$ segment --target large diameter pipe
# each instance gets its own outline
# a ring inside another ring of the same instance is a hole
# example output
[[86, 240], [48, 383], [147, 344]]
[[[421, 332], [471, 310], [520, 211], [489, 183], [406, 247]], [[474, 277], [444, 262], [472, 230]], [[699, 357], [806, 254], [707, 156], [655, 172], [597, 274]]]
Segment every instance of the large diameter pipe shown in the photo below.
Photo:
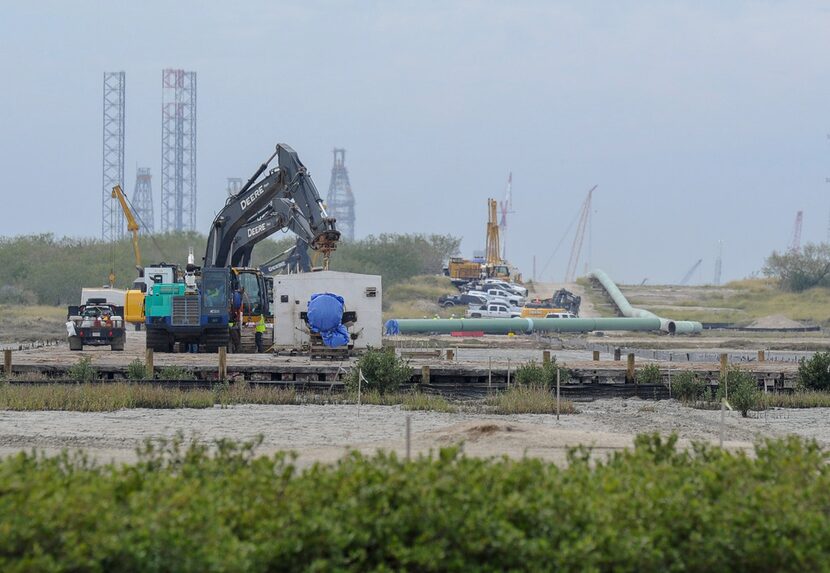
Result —
[[623, 316], [629, 317], [646, 318], [655, 318], [659, 320], [661, 324], [660, 330], [673, 334], [694, 334], [702, 332], [702, 323], [695, 321], [676, 321], [660, 317], [649, 311], [633, 307], [622, 293], [618, 287], [605, 272], [598, 268], [591, 272], [591, 277], [597, 280], [606, 291]]
[[567, 318], [533, 319], [518, 318], [508, 319], [405, 319], [391, 320], [387, 322], [387, 332], [398, 332], [402, 334], [419, 333], [431, 333], [448, 334], [454, 332], [482, 332], [486, 334], [530, 333], [535, 332], [589, 332], [598, 330], [615, 331], [659, 331], [661, 326], [660, 320], [655, 318], [615, 318]]
[[695, 321], [668, 321], [667, 330], [670, 334], [694, 334], [702, 332], [702, 323]]

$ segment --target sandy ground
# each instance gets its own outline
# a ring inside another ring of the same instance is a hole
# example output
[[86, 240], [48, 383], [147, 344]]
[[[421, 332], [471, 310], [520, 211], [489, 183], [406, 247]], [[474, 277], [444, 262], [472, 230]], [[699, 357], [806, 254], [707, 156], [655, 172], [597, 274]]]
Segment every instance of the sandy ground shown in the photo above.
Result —
[[[491, 416], [402, 411], [399, 407], [357, 406], [241, 406], [200, 410], [125, 410], [109, 413], [48, 412], [0, 412], [0, 456], [34, 448], [53, 454], [64, 448], [86, 450], [99, 461], [134, 461], [136, 448], [147, 438], [172, 437], [178, 432], [209, 441], [222, 437], [244, 440], [261, 434], [265, 438], [259, 452], [265, 454], [281, 450], [297, 450], [299, 465], [335, 461], [351, 448], [368, 453], [381, 449], [405, 452], [405, 416], [411, 416], [413, 453], [421, 453], [462, 442], [465, 453], [476, 456], [532, 456], [559, 462], [564, 461], [567, 447], [581, 444], [593, 446], [598, 455], [630, 446], [635, 435], [642, 432], [678, 433], [683, 445], [692, 440], [707, 440], [717, 444], [720, 434], [720, 412], [689, 409], [674, 401], [657, 402], [615, 399], [578, 404], [579, 414], [562, 416], [560, 421], [549, 415]], [[794, 434], [815, 439], [830, 446], [830, 426], [826, 422], [828, 409], [798, 410], [776, 410], [744, 420], [736, 412], [727, 412], [724, 428], [725, 446], [736, 449], [749, 449], [758, 438]]]

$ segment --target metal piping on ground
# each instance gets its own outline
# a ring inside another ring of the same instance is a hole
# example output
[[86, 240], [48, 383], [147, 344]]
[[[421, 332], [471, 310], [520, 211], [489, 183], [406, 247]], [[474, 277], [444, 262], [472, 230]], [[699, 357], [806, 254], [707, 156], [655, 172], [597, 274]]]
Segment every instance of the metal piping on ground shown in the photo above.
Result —
[[539, 319], [518, 318], [506, 319], [392, 319], [386, 322], [386, 335], [401, 334], [428, 333], [447, 334], [455, 332], [482, 332], [486, 334], [529, 334], [535, 332], [560, 332], [583, 333], [597, 330], [608, 331], [659, 331], [661, 327], [660, 320], [655, 318], [641, 318], [614, 317], [610, 318], [561, 318]]
[[598, 282], [606, 291], [620, 312], [625, 317], [648, 318], [658, 319], [660, 322], [660, 330], [673, 334], [695, 334], [703, 331], [702, 323], [695, 321], [677, 321], [660, 317], [649, 311], [633, 307], [622, 293], [618, 287], [605, 272], [599, 269], [594, 269], [589, 276]]

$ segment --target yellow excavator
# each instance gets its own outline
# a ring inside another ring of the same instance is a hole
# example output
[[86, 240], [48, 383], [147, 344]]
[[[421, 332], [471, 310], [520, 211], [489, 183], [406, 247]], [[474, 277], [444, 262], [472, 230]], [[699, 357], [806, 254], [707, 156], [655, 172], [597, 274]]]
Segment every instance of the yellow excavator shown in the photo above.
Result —
[[[142, 285], [144, 270], [141, 263], [141, 256], [138, 238], [139, 227], [120, 185], [116, 185], [112, 190], [111, 197], [118, 200], [127, 221], [127, 229], [131, 234], [132, 243], [135, 260], [135, 267], [139, 275], [139, 280], [134, 283], [133, 288], [126, 291], [124, 311], [126, 321], [136, 325], [136, 329], [140, 329], [140, 325], [145, 323], [144, 304], [145, 291], [134, 287]], [[115, 275], [111, 269], [110, 276], [110, 283], [114, 283]]]

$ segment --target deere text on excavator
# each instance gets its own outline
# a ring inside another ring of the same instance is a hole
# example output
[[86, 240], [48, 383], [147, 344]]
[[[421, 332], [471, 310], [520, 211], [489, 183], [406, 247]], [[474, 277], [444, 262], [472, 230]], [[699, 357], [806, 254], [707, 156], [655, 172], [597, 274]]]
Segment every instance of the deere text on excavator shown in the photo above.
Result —
[[[260, 269], [249, 267], [254, 245], [281, 229], [291, 230], [312, 249], [322, 253], [327, 266], [330, 255], [336, 248], [340, 235], [335, 226], [335, 219], [328, 216], [319, 194], [307, 170], [291, 147], [280, 143], [274, 152], [259, 168], [238, 193], [228, 199], [224, 207], [216, 216], [211, 227], [201, 269], [189, 260], [184, 282], [156, 283], [145, 298], [147, 347], [160, 352], [172, 352], [178, 344], [181, 349], [198, 347], [207, 352], [215, 352], [218, 348], [231, 346], [234, 350], [251, 351], [255, 324], [262, 318], [272, 326], [270, 277], [266, 277]], [[278, 157], [278, 166], [260, 179], [274, 157]], [[234, 305], [234, 293], [240, 293], [241, 305]]]

